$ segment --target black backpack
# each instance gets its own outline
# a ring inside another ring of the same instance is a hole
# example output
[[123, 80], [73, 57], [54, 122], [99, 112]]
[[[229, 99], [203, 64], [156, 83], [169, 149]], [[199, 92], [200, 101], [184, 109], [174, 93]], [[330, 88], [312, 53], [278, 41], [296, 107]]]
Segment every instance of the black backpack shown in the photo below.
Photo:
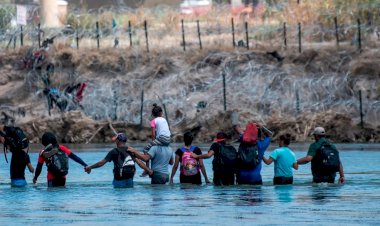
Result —
[[26, 136], [22, 129], [18, 127], [6, 127], [5, 129], [5, 133], [1, 133], [0, 135], [4, 137], [5, 138], [5, 142], [4, 146], [9, 146], [11, 152], [18, 151], [23, 151], [27, 152], [29, 145], [29, 141]]
[[330, 174], [338, 172], [340, 167], [340, 161], [339, 152], [334, 148], [333, 148], [331, 144], [327, 142], [326, 142], [322, 144], [322, 145], [317, 151], [316, 155], [318, 160], [319, 170], [325, 175], [330, 175]]
[[50, 143], [43, 151], [41, 154], [44, 158], [48, 159], [47, 167], [50, 172], [55, 176], [60, 177], [66, 176], [68, 174], [69, 166], [68, 155], [62, 150], [57, 146], [52, 146]]
[[126, 149], [127, 148], [117, 148], [115, 149], [119, 152], [118, 153], [117, 165], [115, 165], [114, 172], [115, 178], [120, 179], [128, 179], [133, 178], [136, 171], [135, 162], [131, 155], [129, 153]]
[[4, 155], [7, 163], [8, 163], [7, 154], [6, 156], [7, 147], [9, 147], [10, 151], [13, 152], [23, 151], [27, 153], [28, 153], [29, 147], [29, 141], [26, 136], [22, 129], [18, 127], [5, 127], [3, 132], [0, 131], [0, 136], [4, 137], [5, 140], [4, 145]]
[[244, 169], [248, 170], [256, 168], [260, 163], [259, 152], [258, 145], [256, 144], [248, 144], [242, 143], [239, 145], [238, 152], [238, 168], [240, 169]]
[[232, 145], [228, 144], [220, 144], [219, 153], [217, 158], [218, 158], [217, 163], [220, 168], [227, 169], [235, 169], [237, 164], [238, 157], [236, 149]]

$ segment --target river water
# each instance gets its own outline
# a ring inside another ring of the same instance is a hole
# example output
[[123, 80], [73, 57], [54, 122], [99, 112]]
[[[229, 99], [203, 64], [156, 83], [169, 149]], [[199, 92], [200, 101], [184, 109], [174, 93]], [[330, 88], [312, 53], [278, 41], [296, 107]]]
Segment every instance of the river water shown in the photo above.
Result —
[[[112, 184], [112, 163], [107, 164], [101, 168], [95, 169], [88, 176], [79, 164], [71, 161], [66, 188], [46, 188], [46, 166], [43, 170], [37, 185], [31, 184], [32, 175], [26, 171], [26, 177], [29, 184], [26, 188], [10, 188], [9, 167], [1, 157], [0, 172], [0, 225], [140, 225], [301, 225], [380, 225], [380, 144], [338, 144], [347, 179], [344, 185], [330, 185], [324, 184], [316, 185], [311, 183], [310, 165], [303, 165], [295, 173], [293, 186], [272, 186], [273, 165], [263, 167], [262, 173], [264, 186], [243, 186], [215, 187], [211, 185], [194, 186], [190, 185], [180, 185], [177, 172], [174, 185], [151, 186], [148, 178], [139, 177], [142, 171], [138, 167], [134, 188], [124, 189], [113, 189]], [[89, 145], [85, 146], [70, 146], [82, 159], [91, 164], [104, 158], [111, 145]], [[297, 158], [306, 155], [307, 144], [295, 144], [291, 146], [295, 151]], [[210, 181], [212, 177], [211, 160], [204, 160]], [[30, 154], [33, 165], [37, 163], [37, 153], [33, 150]], [[201, 150], [206, 151], [209, 145], [203, 145]], [[276, 147], [273, 143], [266, 154]]]

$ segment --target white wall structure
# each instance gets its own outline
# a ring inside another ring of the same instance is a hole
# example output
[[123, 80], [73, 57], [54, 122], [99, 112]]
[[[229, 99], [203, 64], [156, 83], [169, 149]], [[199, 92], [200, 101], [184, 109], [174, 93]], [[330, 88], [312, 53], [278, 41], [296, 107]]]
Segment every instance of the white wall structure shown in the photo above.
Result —
[[61, 27], [62, 25], [59, 18], [58, 1], [54, 0], [40, 0], [41, 9], [42, 23], [42, 27], [48, 27], [50, 28]]

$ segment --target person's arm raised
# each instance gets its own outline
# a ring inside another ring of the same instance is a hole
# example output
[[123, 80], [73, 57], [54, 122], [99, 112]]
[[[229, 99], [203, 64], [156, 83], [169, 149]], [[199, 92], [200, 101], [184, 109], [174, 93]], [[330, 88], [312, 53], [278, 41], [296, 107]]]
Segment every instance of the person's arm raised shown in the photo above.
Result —
[[150, 156], [149, 154], [144, 154], [137, 150], [132, 147], [128, 147], [128, 151], [129, 151], [134, 154], [137, 158], [143, 160], [144, 162], [149, 161], [151, 157]]

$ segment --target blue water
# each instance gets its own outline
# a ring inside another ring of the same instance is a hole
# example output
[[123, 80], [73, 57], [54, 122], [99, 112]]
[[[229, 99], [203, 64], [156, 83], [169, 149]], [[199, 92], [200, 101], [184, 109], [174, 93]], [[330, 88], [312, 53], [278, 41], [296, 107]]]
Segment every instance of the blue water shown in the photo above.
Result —
[[[175, 185], [151, 186], [148, 178], [138, 177], [142, 171], [138, 169], [134, 188], [126, 189], [113, 189], [112, 184], [112, 163], [108, 163], [104, 167], [93, 170], [91, 174], [86, 174], [81, 166], [71, 161], [66, 188], [46, 188], [46, 166], [43, 170], [36, 185], [31, 184], [32, 174], [25, 172], [29, 186], [25, 188], [10, 188], [9, 165], [5, 163], [4, 158], [0, 158], [0, 225], [158, 225], [322, 225], [380, 225], [380, 144], [347, 144], [338, 145], [346, 175], [346, 185], [329, 185], [325, 184], [315, 185], [311, 184], [310, 165], [303, 165], [295, 173], [293, 186], [272, 186], [273, 165], [263, 167], [262, 173], [264, 186], [243, 186], [215, 187], [211, 185], [194, 186], [190, 185], [184, 186], [178, 185], [178, 171], [175, 178]], [[107, 144], [103, 149], [100, 145], [91, 146], [70, 146], [82, 159], [91, 164], [102, 159], [112, 146]], [[293, 148], [298, 158], [306, 154], [307, 144], [295, 144]], [[212, 179], [211, 160], [205, 160], [208, 177]], [[38, 161], [36, 151], [30, 154], [33, 165]], [[276, 147], [272, 145], [266, 155]], [[207, 144], [201, 150], [207, 151]]]

